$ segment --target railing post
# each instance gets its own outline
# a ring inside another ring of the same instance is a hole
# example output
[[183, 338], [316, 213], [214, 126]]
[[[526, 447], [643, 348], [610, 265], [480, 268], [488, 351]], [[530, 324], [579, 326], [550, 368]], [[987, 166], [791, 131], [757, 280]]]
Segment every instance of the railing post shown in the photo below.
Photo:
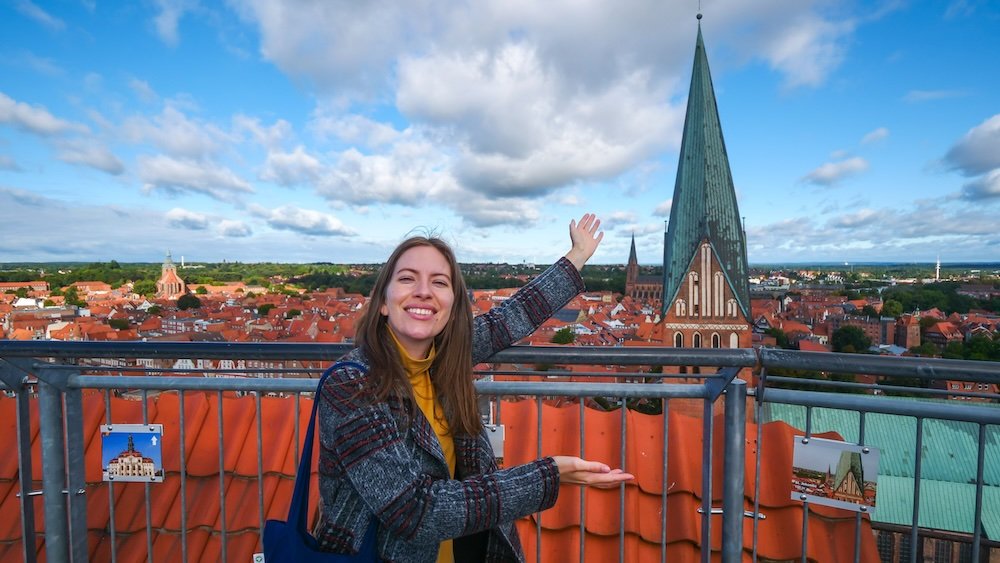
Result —
[[722, 541], [722, 563], [737, 563], [742, 561], [745, 473], [746, 382], [737, 378], [727, 385], [725, 399], [724, 437], [724, 471]]
[[64, 493], [66, 485], [65, 447], [63, 425], [62, 391], [47, 381], [54, 375], [52, 371], [41, 368], [38, 375], [39, 413], [39, 422], [41, 439], [43, 494], [46, 560], [56, 562], [69, 561], [67, 505]]
[[702, 563], [709, 563], [711, 559], [711, 551], [712, 503], [713, 499], [712, 486], [713, 416], [713, 401], [707, 396], [704, 400], [703, 418], [702, 485], [702, 519], [701, 550], [700, 559]]
[[87, 505], [86, 494], [82, 394], [81, 389], [67, 389], [65, 393], [65, 428], [67, 465], [67, 491], [66, 499], [69, 515], [69, 535], [71, 559], [75, 562], [87, 560], [88, 554], [87, 523]]
[[0, 359], [0, 378], [6, 387], [15, 393], [16, 407], [16, 421], [18, 466], [20, 499], [20, 525], [22, 541], [22, 557], [25, 563], [34, 563], [36, 559], [35, 519], [34, 510], [32, 471], [30, 416], [30, 407], [28, 391], [24, 383], [26, 368], [20, 364], [23, 360], [12, 359], [6, 360]]

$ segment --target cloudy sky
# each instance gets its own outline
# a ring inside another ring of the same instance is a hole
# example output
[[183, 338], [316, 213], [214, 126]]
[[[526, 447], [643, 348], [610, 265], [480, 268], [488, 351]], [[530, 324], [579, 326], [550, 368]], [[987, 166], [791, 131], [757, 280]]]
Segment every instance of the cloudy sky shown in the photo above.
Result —
[[[4, 0], [0, 13], [0, 262], [67, 260], [160, 261], [167, 250], [190, 261], [378, 262], [413, 229], [436, 232], [454, 244], [461, 261], [549, 262], [568, 249], [567, 222], [591, 209], [604, 219], [606, 237], [594, 263], [623, 263], [634, 232], [641, 263], [661, 263], [664, 222], [669, 213], [696, 32], [698, 1], [626, 0], [406, 0], [228, 0], [57, 1]], [[750, 262], [911, 260], [1000, 261], [1000, 139], [999, 4], [985, 0], [909, 1], [702, 0], [702, 24], [740, 207], [747, 221]]]

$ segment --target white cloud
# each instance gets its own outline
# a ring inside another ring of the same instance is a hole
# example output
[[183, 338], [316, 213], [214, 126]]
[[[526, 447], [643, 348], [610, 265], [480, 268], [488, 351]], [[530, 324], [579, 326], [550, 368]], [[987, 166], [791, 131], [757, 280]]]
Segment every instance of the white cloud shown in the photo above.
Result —
[[996, 198], [1000, 200], [1000, 168], [997, 168], [972, 181], [965, 184], [962, 191], [962, 197], [967, 200], [976, 201]]
[[802, 181], [817, 185], [830, 186], [844, 179], [845, 177], [858, 174], [867, 170], [869, 166], [867, 161], [863, 158], [859, 157], [854, 157], [842, 161], [825, 163], [802, 178]]
[[913, 260], [933, 259], [936, 253], [949, 260], [990, 260], [991, 253], [983, 254], [984, 249], [991, 249], [997, 238], [993, 211], [987, 206], [970, 207], [958, 204], [958, 200], [941, 199], [911, 208], [869, 208], [831, 216], [824, 221], [813, 215], [799, 217], [748, 228], [748, 253], [751, 261], [850, 260], [885, 260], [887, 256], [902, 257]]
[[826, 20], [817, 14], [806, 12], [793, 17], [783, 18], [788, 23], [779, 32], [764, 42], [764, 56], [769, 62], [771, 66], [785, 75], [786, 87], [809, 86], [814, 87], [822, 85], [826, 78], [843, 60], [845, 51], [844, 42], [855, 27], [851, 22], [837, 22]]
[[[663, 33], [662, 22], [692, 16], [688, 7], [649, 0], [625, 4], [608, 0], [589, 1], [585, 7], [572, 0], [555, 0], [543, 6], [500, 0], [476, 2], [359, 3], [342, 0], [303, 0], [293, 5], [265, 0], [232, 0], [239, 14], [259, 29], [262, 56], [289, 75], [318, 90], [321, 98], [309, 127], [319, 138], [338, 141], [339, 161], [317, 190], [331, 201], [358, 204], [377, 202], [411, 204], [441, 198], [461, 215], [470, 194], [482, 194], [487, 201], [540, 197], [578, 183], [611, 179], [635, 167], [666, 148], [679, 145], [684, 108], [676, 101], [686, 91], [694, 29], [678, 34]], [[715, 45], [769, 61], [791, 86], [820, 84], [839, 64], [855, 22], [838, 20], [829, 6], [798, 2], [776, 2], [752, 6], [732, 0], [722, 0], [711, 26]], [[358, 105], [376, 107], [390, 99], [409, 126], [403, 131], [354, 111]], [[432, 139], [434, 155], [414, 156], [398, 147], [422, 142], [418, 139]], [[463, 215], [474, 223], [483, 218]]]
[[245, 223], [241, 221], [225, 219], [227, 220], [221, 220], [218, 225], [218, 231], [220, 235], [230, 238], [243, 238], [251, 236], [253, 233], [250, 227]]
[[43, 136], [49, 136], [70, 131], [87, 132], [87, 127], [77, 124], [55, 117], [46, 108], [39, 106], [32, 106], [23, 102], [19, 102], [0, 92], [0, 123], [6, 123], [35, 134]]
[[42, 75], [53, 77], [66, 75], [66, 71], [51, 58], [41, 57], [29, 52], [22, 52], [12, 61], [28, 68]]
[[877, 142], [883, 140], [889, 136], [889, 130], [884, 127], [879, 127], [864, 136], [861, 141], [862, 144], [869, 144]]
[[917, 103], [921, 102], [960, 97], [968, 96], [967, 92], [956, 90], [911, 90], [903, 96], [903, 101]]
[[161, 114], [150, 118], [143, 116], [130, 117], [122, 124], [122, 134], [133, 143], [149, 142], [174, 157], [205, 158], [219, 151], [224, 142], [231, 140], [227, 134], [213, 124], [190, 119], [172, 103], [166, 106]]
[[123, 173], [125, 168], [122, 162], [105, 146], [98, 140], [87, 138], [65, 140], [56, 142], [58, 159], [68, 163], [91, 167], [113, 175], [119, 175]]
[[138, 173], [146, 191], [162, 190], [170, 193], [189, 192], [201, 193], [220, 200], [232, 200], [236, 194], [253, 192], [252, 187], [229, 169], [215, 164], [188, 160], [181, 160], [162, 155], [156, 156], [140, 156], [137, 160]]
[[275, 229], [292, 231], [311, 236], [352, 236], [356, 233], [346, 226], [336, 217], [313, 210], [299, 208], [290, 205], [286, 205], [273, 210], [257, 210], [259, 214], [267, 221], [268, 225]]
[[131, 78], [128, 83], [129, 87], [136, 95], [140, 100], [146, 103], [150, 103], [155, 102], [159, 97], [149, 84], [148, 82], [135, 78]]
[[467, 192], [457, 192], [448, 202], [449, 206], [468, 224], [473, 227], [484, 228], [501, 226], [510, 227], [526, 227], [532, 225], [538, 221], [540, 217], [538, 205], [532, 201], [518, 198], [508, 198], [501, 200], [484, 197], [480, 194]]
[[829, 222], [831, 227], [842, 228], [851, 229], [877, 222], [882, 218], [881, 214], [871, 209], [863, 209], [853, 213], [845, 214], [835, 218]]
[[157, 34], [164, 43], [170, 46], [176, 46], [179, 42], [178, 29], [179, 21], [186, 11], [190, 10], [194, 5], [193, 0], [156, 0], [156, 4], [159, 10], [153, 21]]
[[260, 179], [286, 186], [314, 183], [320, 179], [323, 169], [322, 165], [317, 158], [307, 153], [303, 146], [298, 146], [292, 153], [275, 152], [269, 153], [263, 170], [260, 175]]
[[377, 122], [367, 117], [355, 114], [343, 115], [326, 110], [319, 110], [310, 122], [310, 128], [319, 136], [324, 138], [333, 137], [349, 143], [359, 144], [369, 147], [379, 147], [390, 144], [400, 138], [401, 133], [389, 124]]
[[413, 141], [395, 144], [389, 154], [365, 155], [355, 149], [350, 149], [340, 154], [335, 165], [331, 167], [328, 176], [322, 179], [317, 192], [331, 201], [355, 204], [365, 204], [377, 202], [407, 205], [418, 205], [429, 202], [440, 202], [442, 197], [457, 190], [455, 184], [447, 170], [448, 160], [437, 152], [434, 146], [427, 142]]
[[669, 217], [672, 206], [672, 199], [667, 199], [662, 202], [656, 206], [653, 212], [654, 216]]
[[41, 8], [29, 0], [15, 0], [15, 8], [23, 15], [54, 31], [60, 31], [65, 28], [65, 24], [62, 20], [51, 15]]
[[262, 125], [259, 118], [238, 114], [233, 118], [233, 128], [236, 133], [246, 133], [256, 142], [270, 151], [278, 150], [283, 144], [293, 136], [292, 124], [283, 119], [279, 119], [269, 126]]
[[13, 158], [9, 156], [0, 154], [0, 170], [21, 171], [21, 168]]
[[508, 45], [495, 54], [479, 53], [466, 57], [450, 54], [402, 61], [400, 72], [400, 87], [396, 100], [403, 111], [437, 128], [436, 132], [459, 148], [453, 174], [464, 187], [496, 197], [516, 196], [535, 197], [580, 180], [611, 178], [667, 146], [671, 131], [679, 130], [683, 111], [666, 103], [666, 93], [651, 82], [646, 72], [636, 72], [600, 90], [572, 93], [570, 85], [547, 68], [534, 49], [521, 45]]
[[206, 215], [181, 208], [173, 208], [166, 213], [165, 217], [170, 225], [192, 230], [206, 230], [209, 224], [209, 220]]
[[1000, 167], [1000, 114], [996, 114], [971, 129], [958, 141], [951, 147], [944, 158], [951, 168], [958, 171], [967, 176], [979, 175]]
[[608, 214], [603, 214], [602, 221], [602, 226], [607, 229], [610, 230], [623, 225], [633, 226], [636, 220], [636, 216], [635, 213], [628, 211], [615, 211]]

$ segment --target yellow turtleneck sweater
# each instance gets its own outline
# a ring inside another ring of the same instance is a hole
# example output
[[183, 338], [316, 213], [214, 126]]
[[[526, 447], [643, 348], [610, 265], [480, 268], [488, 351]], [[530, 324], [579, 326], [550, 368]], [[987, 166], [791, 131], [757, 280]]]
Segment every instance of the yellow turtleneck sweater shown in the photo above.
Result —
[[[403, 366], [413, 390], [413, 394], [417, 405], [429, 422], [437, 437], [449, 469], [449, 474], [453, 478], [455, 474], [456, 458], [453, 439], [442, 408], [437, 398], [436, 392], [429, 371], [437, 352], [432, 346], [426, 358], [422, 359], [415, 359], [409, 356], [390, 328], [389, 332], [398, 349]], [[452, 539], [441, 542], [437, 559], [437, 563], [454, 563]]]

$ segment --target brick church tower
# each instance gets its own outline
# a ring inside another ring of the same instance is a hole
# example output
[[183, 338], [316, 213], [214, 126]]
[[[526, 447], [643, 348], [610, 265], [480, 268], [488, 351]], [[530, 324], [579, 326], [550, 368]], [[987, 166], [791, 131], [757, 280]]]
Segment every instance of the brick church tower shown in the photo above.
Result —
[[694, 61], [681, 147], [668, 228], [665, 236], [662, 315], [664, 345], [676, 347], [750, 348], [751, 344], [750, 306], [745, 234], [739, 212], [699, 21]]
[[168, 251], [164, 262], [161, 269], [161, 276], [156, 283], [157, 292], [156, 297], [160, 299], [168, 299], [175, 300], [185, 294], [187, 290], [185, 282], [179, 277], [169, 251]]

